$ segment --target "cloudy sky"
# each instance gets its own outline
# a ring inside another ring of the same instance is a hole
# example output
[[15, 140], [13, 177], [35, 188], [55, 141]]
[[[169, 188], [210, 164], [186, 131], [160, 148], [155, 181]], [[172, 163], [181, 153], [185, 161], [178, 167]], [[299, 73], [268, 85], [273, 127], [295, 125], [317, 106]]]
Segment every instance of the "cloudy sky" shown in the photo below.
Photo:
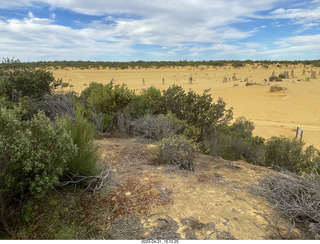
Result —
[[303, 60], [320, 59], [320, 0], [173, 0], [36, 0], [0, 0], [0, 58], [9, 57], [14, 57], [24, 61], [72, 60], [113, 61], [152, 60], [231, 60]]

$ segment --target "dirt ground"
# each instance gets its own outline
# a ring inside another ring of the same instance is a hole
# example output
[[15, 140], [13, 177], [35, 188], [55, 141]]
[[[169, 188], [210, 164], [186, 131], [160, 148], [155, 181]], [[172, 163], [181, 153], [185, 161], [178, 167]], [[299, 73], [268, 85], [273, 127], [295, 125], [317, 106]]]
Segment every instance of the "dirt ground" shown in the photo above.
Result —
[[[174, 84], [181, 85], [186, 91], [191, 90], [201, 93], [206, 89], [211, 89], [211, 93], [214, 99], [221, 97], [227, 102], [227, 106], [234, 108], [234, 118], [244, 116], [254, 122], [256, 128], [253, 134], [267, 138], [282, 135], [289, 137], [294, 137], [298, 126], [304, 131], [303, 138], [308, 145], [312, 144], [320, 149], [320, 68], [316, 67], [300, 65], [293, 65], [283, 66], [269, 65], [267, 69], [261, 65], [255, 64], [239, 68], [235, 68], [231, 66], [217, 67], [204, 66], [196, 67], [182, 67], [127, 69], [77, 69], [69, 68], [61, 70], [53, 70], [53, 73], [56, 78], [62, 78], [64, 82], [71, 84], [71, 87], [61, 88], [62, 91], [71, 90], [80, 93], [93, 81], [101, 83], [108, 83], [113, 79], [116, 84], [120, 84], [125, 83], [130, 89], [134, 89], [138, 93], [151, 86], [154, 86], [160, 89], [165, 89]], [[276, 76], [285, 71], [289, 71], [290, 79], [285, 79], [281, 82], [269, 82], [269, 78], [274, 71]], [[274, 92], [269, 91], [270, 86], [276, 84], [288, 89], [282, 91]], [[310, 79], [312, 70], [316, 72], [316, 79]], [[189, 84], [189, 76], [191, 75], [193, 79], [192, 84]], [[246, 86], [247, 82], [257, 84]], [[225, 76], [227, 81], [223, 82]]]
[[195, 171], [180, 170], [175, 166], [154, 164], [152, 159], [154, 154], [155, 146], [151, 141], [131, 138], [110, 138], [96, 141], [102, 152], [102, 157], [106, 167], [110, 167], [112, 172], [112, 179], [108, 194], [96, 198], [95, 202], [101, 202], [100, 216], [107, 216], [99, 224], [105, 239], [207, 239], [237, 239], [246, 240], [279, 239], [285, 238], [292, 239], [299, 239], [299, 231], [293, 228], [291, 224], [278, 216], [265, 199], [252, 193], [251, 189], [272, 170], [248, 164], [242, 161], [233, 162], [199, 154], [195, 161]]

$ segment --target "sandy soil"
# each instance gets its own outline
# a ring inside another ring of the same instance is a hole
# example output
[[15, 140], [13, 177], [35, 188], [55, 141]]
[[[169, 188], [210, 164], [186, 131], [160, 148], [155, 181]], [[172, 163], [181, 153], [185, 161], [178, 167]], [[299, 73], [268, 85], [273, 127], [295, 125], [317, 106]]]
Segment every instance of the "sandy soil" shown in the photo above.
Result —
[[248, 164], [242, 161], [233, 162], [200, 154], [195, 159], [195, 171], [185, 171], [171, 165], [155, 165], [152, 160], [155, 148], [151, 141], [131, 138], [125, 139], [113, 138], [95, 141], [102, 151], [102, 157], [107, 167], [111, 167], [112, 175], [112, 182], [108, 194], [94, 200], [103, 203], [100, 208], [101, 216], [106, 216], [109, 221], [101, 221], [100, 227], [103, 231], [111, 233], [111, 237], [120, 239], [137, 238], [138, 230], [143, 238], [158, 239], [233, 239], [250, 240], [264, 239], [299, 238], [299, 231], [293, 228], [289, 222], [279, 216], [265, 199], [252, 193], [252, 189], [258, 184], [258, 180], [264, 178], [273, 171], [269, 169]]
[[[262, 137], [269, 138], [274, 135], [276, 136], [283, 135], [289, 137], [294, 137], [296, 129], [299, 126], [304, 132], [303, 139], [308, 145], [312, 144], [320, 149], [320, 68], [316, 67], [299, 65], [291, 65], [278, 67], [271, 65], [267, 68], [256, 64], [234, 69], [232, 66], [218, 67], [209, 67], [205, 66], [195, 67], [174, 67], [154, 69], [99, 69], [84, 69], [84, 70], [68, 68], [63, 70], [53, 70], [55, 77], [62, 78], [64, 82], [70, 83], [73, 87], [61, 88], [62, 91], [73, 90], [78, 93], [85, 89], [92, 81], [104, 83], [108, 83], [113, 79], [117, 85], [124, 83], [131, 89], [133, 89], [138, 93], [151, 86], [154, 86], [160, 89], [165, 89], [171, 85], [175, 84], [183, 86], [186, 91], [190, 89], [201, 94], [206, 89], [211, 89], [211, 93], [214, 99], [221, 97], [226, 101], [228, 106], [234, 108], [234, 118], [244, 116], [254, 122], [256, 127], [254, 134]], [[267, 81], [274, 70], [276, 76], [285, 71], [289, 71], [290, 78], [278, 83]], [[269, 92], [270, 86], [277, 84], [288, 89], [278, 92]], [[317, 78], [307, 80], [311, 75], [311, 70], [316, 71]], [[246, 77], [248, 82], [257, 83], [257, 85], [245, 86], [245, 81]], [[191, 74], [193, 78], [193, 82], [189, 85], [189, 77]], [[291, 69], [295, 73], [291, 78]], [[227, 77], [227, 82], [223, 82], [224, 77]], [[305, 68], [305, 74], [302, 73]]]

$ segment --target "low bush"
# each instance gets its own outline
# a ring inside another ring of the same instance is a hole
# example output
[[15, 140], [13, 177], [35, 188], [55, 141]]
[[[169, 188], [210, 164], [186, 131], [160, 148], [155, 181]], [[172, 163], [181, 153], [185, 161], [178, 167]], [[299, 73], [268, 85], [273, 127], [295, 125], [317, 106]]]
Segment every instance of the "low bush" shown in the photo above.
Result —
[[211, 136], [207, 137], [204, 141], [204, 145], [206, 149], [207, 153], [213, 156], [219, 156], [225, 159], [230, 160], [244, 160], [250, 163], [258, 165], [263, 165], [265, 160], [265, 154], [264, 139], [260, 137], [251, 137], [253, 136], [241, 137], [238, 133], [233, 132], [229, 129], [225, 128], [224, 129], [220, 128], [221, 129], [215, 131]]
[[158, 143], [157, 147], [156, 162], [161, 163], [177, 165], [181, 169], [194, 170], [194, 161], [196, 154], [197, 150], [197, 146], [193, 142], [182, 135], [174, 135], [163, 139]]
[[238, 117], [232, 126], [232, 129], [237, 132], [243, 137], [252, 136], [252, 133], [255, 127], [253, 122], [248, 120], [243, 116], [239, 117]]
[[248, 121], [243, 117], [237, 119], [235, 123], [231, 126], [221, 126], [216, 129], [213, 133], [207, 135], [203, 143], [205, 148], [206, 152], [213, 156], [220, 156], [225, 159], [232, 160], [238, 160], [242, 159], [247, 161], [247, 162], [259, 165], [263, 165], [265, 160], [265, 150], [264, 139], [260, 137], [253, 137], [252, 134], [254, 127], [253, 123], [250, 121]]
[[281, 77], [277, 77], [273, 75], [269, 77], [269, 81], [272, 82], [272, 81], [281, 82], [282, 80], [282, 78]]
[[[103, 132], [111, 131], [115, 129], [117, 124], [116, 119], [116, 113], [119, 111], [123, 111], [131, 102], [133, 98], [133, 92], [124, 86], [114, 85], [113, 82], [108, 83], [110, 84], [104, 85], [96, 82], [92, 82], [81, 94], [80, 99], [85, 104], [87, 111], [88, 109], [87, 115], [99, 115], [99, 117], [103, 116], [102, 117]], [[91, 121], [96, 121], [96, 118], [91, 118], [89, 117]]]
[[93, 82], [81, 93], [81, 98], [85, 100], [89, 108], [93, 108], [100, 112], [107, 114], [113, 113], [126, 107], [132, 100], [133, 96], [133, 92], [127, 88], [124, 84], [122, 86], [118, 85], [114, 85], [113, 82], [107, 83], [109, 84], [104, 85], [100, 83]]
[[305, 142], [295, 139], [291, 139], [284, 137], [273, 137], [266, 141], [266, 157], [265, 166], [275, 166], [283, 168], [297, 174], [310, 173], [315, 164], [320, 161], [320, 151], [312, 146], [305, 147]]
[[60, 120], [52, 122], [41, 112], [36, 115], [29, 121], [22, 121], [23, 112], [19, 108], [11, 109], [1, 108], [0, 113], [0, 201], [0, 229], [12, 234], [12, 232], [28, 211], [27, 204], [29, 200], [41, 198], [50, 189], [59, 182], [59, 178], [63, 173], [69, 160], [70, 160], [77, 154], [77, 148], [74, 144], [70, 135], [65, 128], [65, 123]]
[[240, 61], [232, 63], [232, 66], [235, 68], [244, 67], [245, 65], [241, 62]]
[[272, 92], [278, 92], [276, 91], [286, 90], [287, 88], [276, 85], [274, 85], [270, 87], [269, 91]]
[[157, 116], [153, 115], [147, 115], [141, 118], [135, 120], [131, 122], [131, 131], [133, 135], [151, 139], [154, 140], [159, 141], [162, 139], [178, 132], [179, 128], [172, 119], [169, 118], [164, 115], [161, 114]]
[[136, 136], [147, 138], [158, 141], [162, 139], [171, 135], [178, 134], [184, 135], [190, 139], [196, 141], [199, 139], [201, 131], [197, 128], [195, 126], [189, 125], [186, 121], [180, 120], [173, 114], [170, 112], [166, 115], [161, 114], [159, 115], [147, 115], [141, 118], [133, 120], [132, 118], [121, 115], [117, 122], [121, 122], [121, 126], [119, 123], [118, 127], [124, 128], [123, 132], [124, 131], [128, 132]]
[[236, 159], [243, 159], [248, 162], [254, 164], [259, 165], [263, 165], [265, 161], [265, 152], [264, 139], [260, 137], [256, 136], [255, 137], [249, 136], [250, 137], [240, 138], [235, 137], [235, 139], [231, 141], [231, 145], [230, 145], [232, 150], [236, 156], [235, 160]]
[[246, 86], [258, 85], [258, 83], [252, 82], [246, 82], [245, 85]]

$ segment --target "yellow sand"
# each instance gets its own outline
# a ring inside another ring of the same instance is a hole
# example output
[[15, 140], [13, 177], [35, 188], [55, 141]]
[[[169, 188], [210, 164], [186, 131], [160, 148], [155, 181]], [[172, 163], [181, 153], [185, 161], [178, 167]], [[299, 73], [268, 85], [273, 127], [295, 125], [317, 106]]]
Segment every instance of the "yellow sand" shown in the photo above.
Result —
[[[227, 107], [234, 107], [234, 118], [244, 116], [255, 123], [255, 135], [269, 138], [274, 135], [277, 136], [282, 135], [294, 138], [296, 129], [299, 126], [304, 132], [303, 139], [308, 144], [312, 144], [320, 149], [320, 68], [316, 67], [300, 65], [291, 65], [278, 67], [270, 64], [268, 69], [256, 64], [234, 69], [232, 66], [218, 67], [201, 66], [199, 67], [181, 67], [128, 69], [84, 69], [84, 70], [69, 68], [62, 70], [54, 70], [53, 72], [56, 78], [62, 78], [64, 82], [70, 83], [73, 87], [61, 88], [63, 91], [70, 90], [80, 93], [93, 81], [106, 84], [113, 79], [116, 85], [124, 83], [131, 89], [135, 89], [138, 93], [152, 85], [162, 90], [167, 88], [171, 85], [175, 84], [183, 86], [186, 91], [190, 89], [201, 94], [206, 89], [211, 89], [211, 93], [214, 99], [221, 97], [227, 102]], [[294, 77], [287, 79], [283, 79], [283, 82], [269, 82], [268, 79], [274, 70], [276, 76], [285, 71], [289, 71], [290, 76], [292, 68], [294, 72]], [[273, 93], [269, 92], [270, 85], [276, 85], [276, 84], [287, 88], [287, 90]], [[305, 80], [311, 76], [311, 70], [316, 71], [317, 79]], [[244, 81], [247, 77], [249, 82], [260, 84], [258, 85], [246, 86]], [[191, 74], [193, 78], [193, 82], [189, 85], [189, 77]], [[223, 83], [223, 77], [227, 77], [228, 82]], [[232, 77], [234, 74], [237, 80], [233, 81]], [[303, 69], [305, 69], [305, 75], [303, 75]]]
[[[201, 240], [206, 239], [222, 239], [229, 238], [221, 233], [230, 233], [229, 239], [252, 240], [261, 239], [280, 238], [278, 231], [283, 234], [291, 228], [291, 224], [283, 219], [272, 209], [272, 205], [264, 198], [252, 193], [251, 189], [256, 187], [259, 179], [263, 179], [270, 173], [275, 173], [270, 169], [249, 164], [242, 161], [231, 162], [220, 158], [213, 158], [209, 156], [198, 154], [195, 159], [195, 171], [181, 170], [174, 166], [168, 165], [154, 165], [152, 159], [155, 153], [153, 144], [146, 140], [129, 138], [129, 139], [109, 138], [95, 141], [102, 151], [102, 158], [108, 167], [112, 168], [113, 196], [105, 196], [108, 200], [114, 196], [116, 203], [111, 211], [111, 216], [116, 217], [122, 205], [127, 210], [122, 213], [139, 216], [148, 235], [157, 225], [164, 237], [168, 231], [161, 224], [169, 223], [173, 227], [171, 219], [178, 224], [177, 232], [182, 239], [197, 238]], [[299, 239], [299, 232], [293, 229], [287, 236], [295, 239]], [[193, 220], [193, 227], [185, 225], [182, 220]], [[194, 231], [193, 235], [188, 234], [188, 229]], [[207, 228], [210, 222], [215, 228]], [[158, 238], [152, 234], [150, 238]], [[104, 229], [105, 225], [100, 227]], [[104, 207], [108, 207], [107, 203]]]

